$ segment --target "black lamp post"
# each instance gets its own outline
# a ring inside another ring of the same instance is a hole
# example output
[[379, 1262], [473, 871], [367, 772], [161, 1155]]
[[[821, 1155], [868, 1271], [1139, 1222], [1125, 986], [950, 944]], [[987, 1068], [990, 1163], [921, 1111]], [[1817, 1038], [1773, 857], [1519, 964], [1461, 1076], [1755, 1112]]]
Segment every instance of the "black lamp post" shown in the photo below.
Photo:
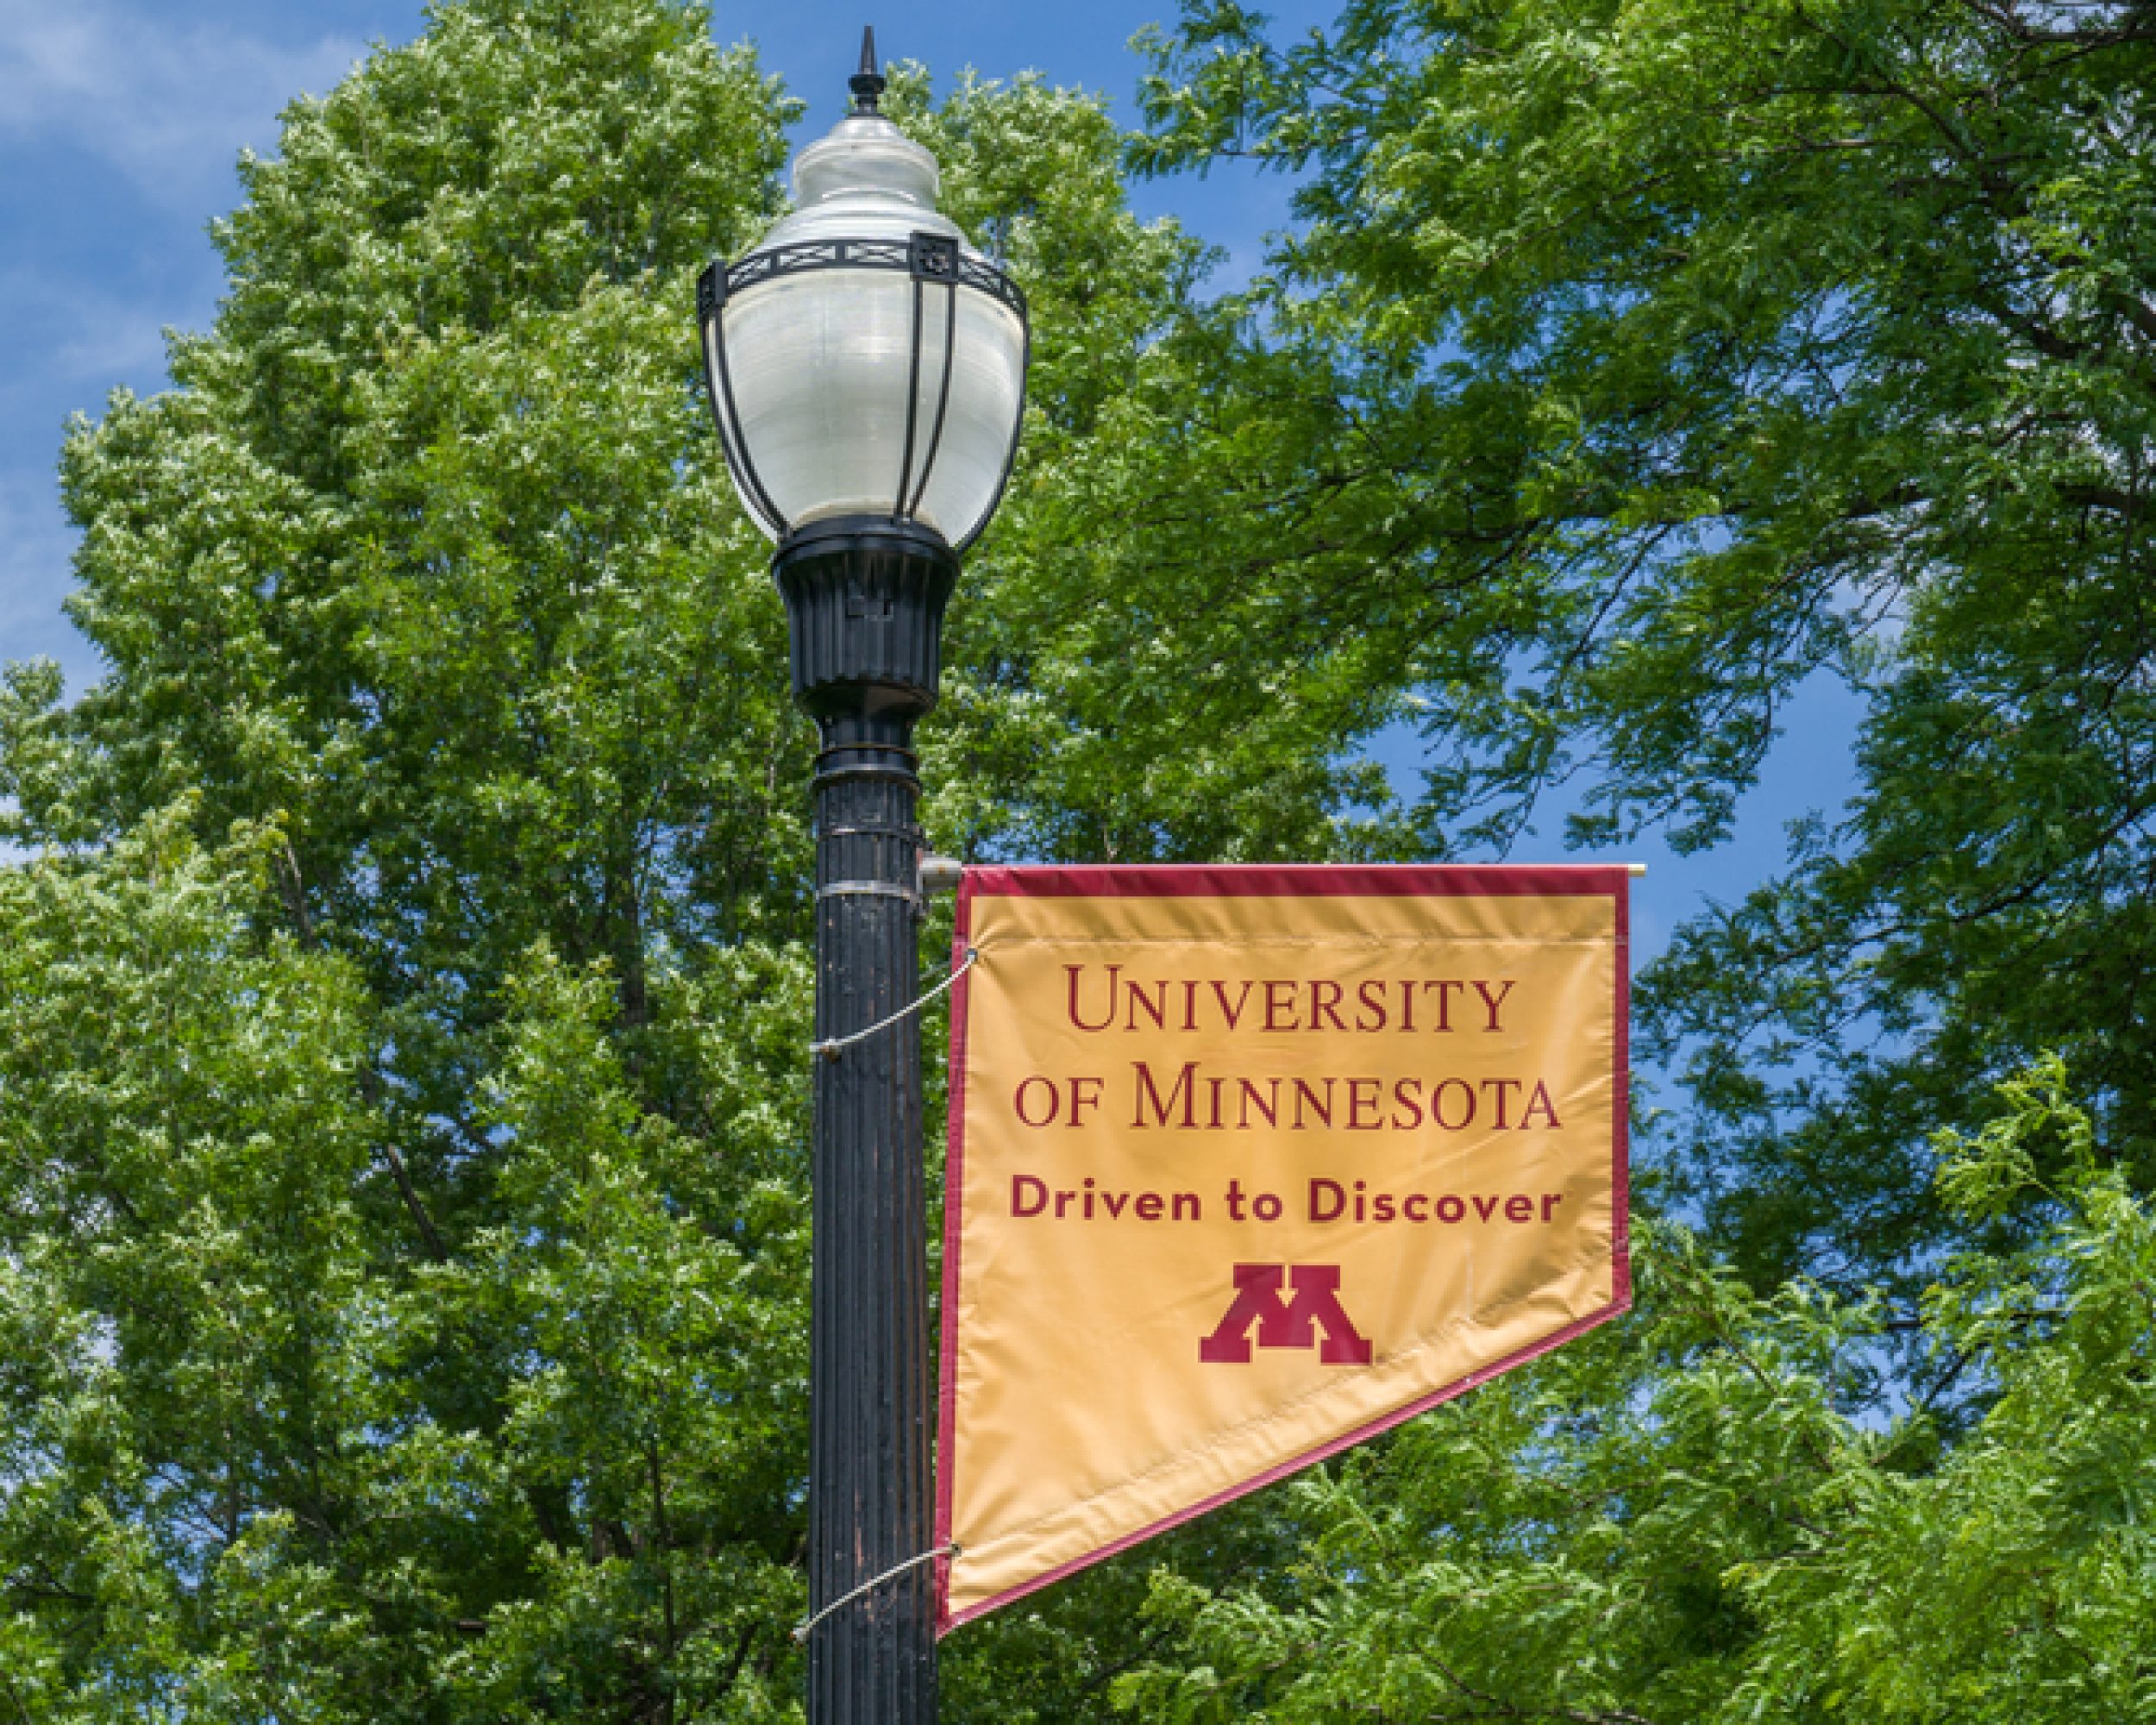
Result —
[[[736, 265], [712, 264], [699, 281], [699, 311], [710, 394], [734, 480], [749, 512], [777, 544], [772, 571], [789, 615], [793, 693], [818, 723], [818, 1040], [829, 1044], [881, 1024], [916, 999], [921, 890], [913, 725], [937, 701], [942, 619], [960, 559], [1000, 502], [1019, 433], [1028, 348], [1024, 296], [936, 210], [937, 163], [876, 111], [882, 87], [870, 32], [852, 85], [856, 110], [795, 161], [796, 210]], [[818, 1059], [814, 1101], [809, 1662], [811, 1725], [926, 1725], [936, 1716], [931, 1481], [919, 1034], [911, 1015]]]

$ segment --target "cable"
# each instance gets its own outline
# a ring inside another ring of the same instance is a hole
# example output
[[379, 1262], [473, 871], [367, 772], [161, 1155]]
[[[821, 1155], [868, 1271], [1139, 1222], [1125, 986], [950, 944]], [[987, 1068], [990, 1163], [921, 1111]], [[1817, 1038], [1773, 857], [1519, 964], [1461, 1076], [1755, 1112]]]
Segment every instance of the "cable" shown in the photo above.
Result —
[[969, 946], [962, 964], [941, 983], [906, 1007], [881, 1020], [849, 1036], [812, 1043], [811, 1052], [835, 1061], [843, 1049], [860, 1042], [911, 1016], [956, 984], [976, 963], [980, 954]]
[[805, 1643], [815, 1627], [829, 1615], [887, 1582], [940, 1556], [962, 1554], [962, 1546], [954, 1542], [915, 1556], [869, 1579], [829, 1604], [792, 1630], [792, 1637], [798, 1643]]

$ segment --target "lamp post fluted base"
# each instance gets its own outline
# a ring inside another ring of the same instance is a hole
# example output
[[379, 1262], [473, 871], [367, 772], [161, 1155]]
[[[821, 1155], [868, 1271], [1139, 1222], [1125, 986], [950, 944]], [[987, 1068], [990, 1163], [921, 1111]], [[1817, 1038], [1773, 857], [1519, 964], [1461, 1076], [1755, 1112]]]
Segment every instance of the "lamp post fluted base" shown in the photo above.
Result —
[[[932, 1564], [915, 1563], [934, 1543], [920, 1030], [911, 1016], [817, 1062], [812, 1149], [813, 1251], [809, 1584], [812, 1614], [877, 1583], [819, 1620], [809, 1635], [810, 1725], [932, 1725], [937, 1708]], [[918, 994], [919, 833], [913, 724], [934, 704], [943, 610], [956, 574], [956, 560], [935, 536], [874, 523], [839, 524], [788, 540], [774, 565], [789, 612], [796, 698], [817, 718], [823, 744], [815, 786], [818, 859], [816, 1036], [819, 1043], [855, 1035], [909, 1006]]]

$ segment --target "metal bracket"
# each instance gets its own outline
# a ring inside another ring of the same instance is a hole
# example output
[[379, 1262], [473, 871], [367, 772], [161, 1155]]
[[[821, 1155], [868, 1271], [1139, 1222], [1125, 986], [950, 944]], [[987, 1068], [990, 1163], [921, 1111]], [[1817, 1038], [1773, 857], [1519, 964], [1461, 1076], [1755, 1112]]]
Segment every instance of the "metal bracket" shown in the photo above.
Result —
[[916, 890], [886, 882], [858, 881], [841, 881], [818, 887], [816, 895], [819, 900], [828, 897], [857, 896], [877, 896], [895, 898], [912, 905], [918, 903], [918, 895]]
[[938, 895], [956, 893], [962, 881], [964, 864], [955, 859], [923, 855], [919, 865], [920, 890], [925, 895]]

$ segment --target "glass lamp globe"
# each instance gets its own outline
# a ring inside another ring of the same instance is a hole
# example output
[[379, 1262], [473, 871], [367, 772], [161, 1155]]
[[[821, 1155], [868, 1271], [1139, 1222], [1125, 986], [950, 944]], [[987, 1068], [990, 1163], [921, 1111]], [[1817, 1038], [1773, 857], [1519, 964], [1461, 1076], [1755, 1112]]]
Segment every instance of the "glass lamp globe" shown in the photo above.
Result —
[[881, 523], [931, 536], [956, 554], [979, 535], [1000, 501], [1018, 441], [1028, 354], [1028, 325], [1022, 292], [936, 209], [940, 179], [935, 158], [876, 110], [884, 81], [875, 68], [872, 38], [852, 83], [856, 110], [798, 157], [793, 172], [797, 208], [736, 264], [713, 263], [699, 282], [699, 310], [709, 391], [732, 478], [751, 517], [781, 549], [805, 530]]

